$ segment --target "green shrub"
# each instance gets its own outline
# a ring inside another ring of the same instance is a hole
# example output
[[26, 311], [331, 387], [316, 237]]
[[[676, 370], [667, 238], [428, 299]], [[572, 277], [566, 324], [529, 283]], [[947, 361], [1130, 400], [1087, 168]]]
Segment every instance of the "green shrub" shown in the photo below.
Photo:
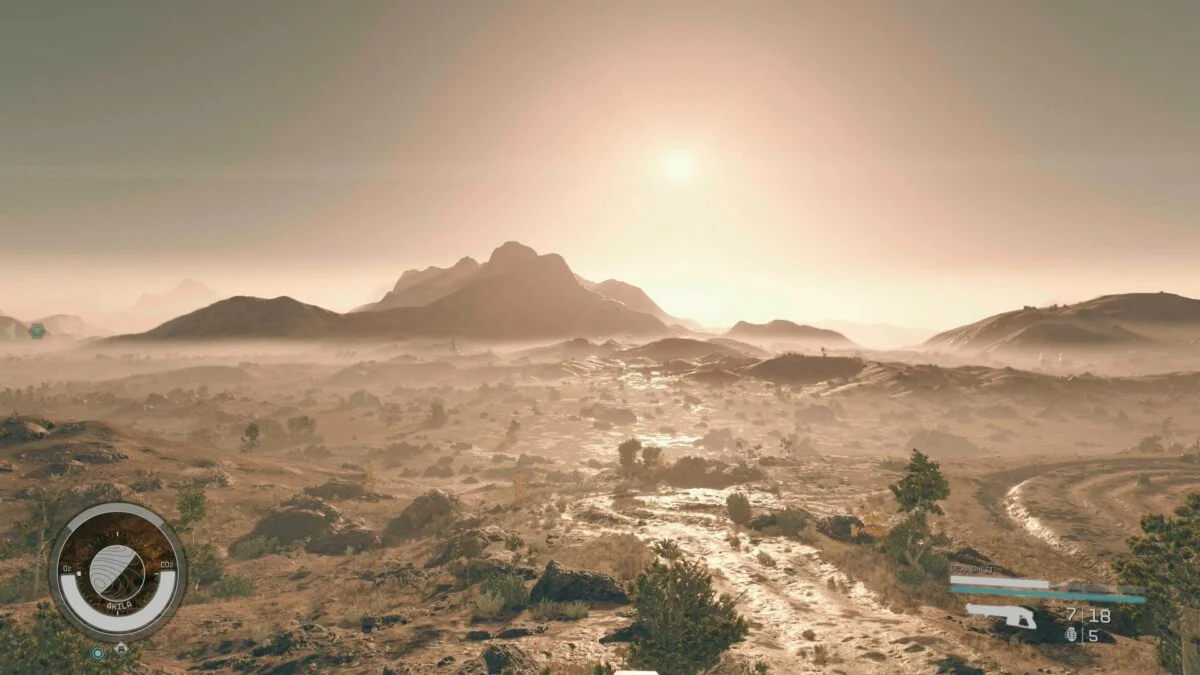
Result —
[[632, 585], [636, 614], [635, 622], [645, 633], [645, 637], [630, 645], [628, 665], [634, 668], [669, 673], [694, 673], [708, 670], [717, 665], [723, 653], [748, 635], [748, 626], [744, 618], [737, 613], [734, 599], [726, 594], [718, 597], [713, 587], [711, 575], [703, 562], [680, 559], [667, 562], [657, 561], [643, 571]]
[[86, 673], [90, 675], [117, 675], [121, 673], [140, 672], [140, 646], [133, 644], [124, 657], [96, 662], [90, 658], [89, 653], [96, 643], [72, 627], [52, 605], [43, 601], [37, 607], [31, 620], [15, 621], [8, 617], [0, 618], [0, 675], [25, 675], [31, 673]]
[[590, 609], [589, 603], [583, 601], [559, 602], [542, 601], [531, 609], [531, 616], [538, 621], [550, 621], [554, 620], [569, 621], [579, 620], [588, 616]]
[[923, 559], [921, 565], [925, 572], [930, 576], [939, 579], [947, 579], [949, 575], [950, 564], [949, 560], [946, 556], [939, 553], [929, 553]]
[[490, 619], [499, 615], [504, 609], [504, 599], [500, 594], [486, 591], [482, 591], [474, 596], [473, 601], [474, 608], [473, 613], [474, 618], [479, 619]]
[[[0, 604], [9, 604], [21, 602], [33, 599], [34, 585], [36, 576], [33, 570], [29, 568], [23, 568], [14, 575], [0, 582]], [[40, 590], [44, 592], [47, 585], [43, 583]]]
[[278, 554], [282, 548], [278, 539], [259, 536], [239, 541], [230, 546], [229, 551], [231, 557], [241, 560], [257, 559], [267, 555]]
[[231, 575], [222, 577], [209, 588], [209, 592], [214, 598], [225, 600], [252, 596], [255, 589], [255, 584], [253, 580], [247, 577]]
[[920, 585], [926, 580], [926, 574], [921, 569], [906, 566], [899, 569], [896, 574], [897, 578], [903, 583], [911, 585]]
[[748, 524], [752, 516], [751, 506], [748, 498], [744, 493], [737, 492], [729, 495], [726, 500], [727, 512], [731, 521], [739, 525], [744, 525]]
[[529, 595], [524, 585], [524, 580], [521, 576], [514, 574], [503, 574], [488, 578], [480, 585], [481, 593], [496, 595], [503, 600], [503, 610], [523, 610], [528, 604]]
[[775, 513], [775, 525], [781, 534], [790, 537], [795, 537], [803, 531], [809, 523], [808, 519], [804, 513], [796, 509], [788, 508]]
[[216, 549], [212, 544], [207, 542], [187, 547], [186, 554], [188, 565], [188, 574], [190, 579], [196, 586], [202, 587], [217, 581], [224, 575], [224, 564]]

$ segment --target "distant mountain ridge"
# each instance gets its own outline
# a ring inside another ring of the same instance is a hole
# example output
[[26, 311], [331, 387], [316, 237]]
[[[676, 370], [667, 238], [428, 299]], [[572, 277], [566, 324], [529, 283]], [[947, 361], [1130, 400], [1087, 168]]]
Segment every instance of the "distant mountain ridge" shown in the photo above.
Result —
[[223, 297], [202, 283], [191, 279], [185, 279], [169, 291], [163, 294], [144, 293], [133, 306], [131, 310], [134, 314], [149, 315], [158, 315], [165, 314], [173, 316], [209, 305], [219, 300]]
[[[267, 299], [243, 297], [230, 298], [172, 320], [132, 338], [162, 340], [378, 338], [389, 339], [413, 336], [453, 336], [502, 340], [615, 336], [653, 336], [670, 334], [666, 325], [654, 316], [634, 310], [581, 284], [562, 257], [556, 254], [539, 255], [535, 250], [516, 242], [508, 242], [494, 250], [487, 262], [480, 264], [467, 257], [451, 268], [433, 268], [405, 273], [384, 299], [390, 306], [340, 314], [286, 297]], [[426, 304], [410, 305], [418, 299], [434, 298]]]
[[1192, 341], [1200, 337], [1200, 300], [1161, 292], [1107, 295], [1072, 305], [1054, 305], [1039, 308], [1030, 306], [988, 317], [977, 322], [939, 333], [924, 343], [925, 348], [970, 351], [1011, 351], [1070, 348], [1080, 349], [1133, 346], [1169, 346], [1173, 343]]
[[784, 342], [796, 342], [807, 343], [817, 346], [833, 348], [844, 348], [856, 346], [853, 342], [837, 331], [799, 324], [785, 320], [774, 320], [764, 324], [756, 324], [744, 321], [737, 322], [726, 334], [727, 337], [743, 340], [774, 340]]

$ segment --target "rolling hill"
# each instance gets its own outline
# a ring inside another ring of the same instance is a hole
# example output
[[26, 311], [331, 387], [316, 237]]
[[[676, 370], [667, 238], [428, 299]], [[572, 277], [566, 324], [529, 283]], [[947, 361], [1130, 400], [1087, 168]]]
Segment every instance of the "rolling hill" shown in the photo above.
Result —
[[1011, 351], [1035, 351], [1047, 349], [1146, 348], [1166, 348], [1200, 339], [1200, 301], [1169, 293], [1133, 293], [1103, 296], [1073, 305], [1055, 305], [1040, 308], [1031, 306], [995, 315], [971, 324], [940, 333], [924, 343], [925, 348], [956, 351], [996, 352]]
[[784, 320], [775, 320], [765, 324], [756, 324], [743, 321], [736, 324], [725, 335], [729, 338], [748, 341], [772, 341], [805, 344], [813, 347], [844, 348], [855, 347], [854, 343], [843, 335], [835, 331], [796, 323]]

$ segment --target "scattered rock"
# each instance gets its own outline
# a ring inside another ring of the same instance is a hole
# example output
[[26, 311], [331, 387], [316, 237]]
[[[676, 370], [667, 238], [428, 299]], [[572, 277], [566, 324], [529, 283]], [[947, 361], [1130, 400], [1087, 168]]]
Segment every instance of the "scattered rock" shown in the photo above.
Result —
[[337, 477], [332, 477], [323, 485], [308, 487], [303, 490], [305, 494], [329, 501], [338, 501], [356, 499], [361, 499], [366, 495], [367, 491], [363, 483]]
[[627, 408], [616, 408], [610, 407], [601, 403], [596, 403], [592, 405], [582, 408], [580, 412], [580, 417], [591, 418], [599, 422], [616, 426], [633, 424], [637, 422], [637, 415], [631, 410]]
[[511, 627], [503, 630], [496, 634], [495, 638], [504, 639], [516, 639], [531, 636], [536, 634], [533, 629], [526, 627]]
[[364, 616], [362, 620], [362, 632], [366, 634], [395, 625], [406, 625], [411, 621], [408, 617], [397, 614], [390, 614], [381, 616]]
[[615, 629], [598, 639], [600, 644], [623, 643], [628, 643], [636, 641], [643, 638], [648, 635], [647, 631], [637, 623], [631, 625]]
[[490, 632], [483, 630], [473, 630], [466, 633], [465, 639], [469, 641], [484, 641], [492, 639], [492, 636]]

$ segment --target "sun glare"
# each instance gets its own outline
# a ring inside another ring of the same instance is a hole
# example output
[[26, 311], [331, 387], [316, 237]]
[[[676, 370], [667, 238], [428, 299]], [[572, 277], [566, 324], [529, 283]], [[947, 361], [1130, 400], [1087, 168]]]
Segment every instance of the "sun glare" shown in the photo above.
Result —
[[691, 154], [683, 151], [676, 151], [667, 155], [661, 160], [660, 171], [662, 178], [667, 182], [674, 185], [686, 185], [691, 183], [696, 179], [697, 169], [695, 161]]

